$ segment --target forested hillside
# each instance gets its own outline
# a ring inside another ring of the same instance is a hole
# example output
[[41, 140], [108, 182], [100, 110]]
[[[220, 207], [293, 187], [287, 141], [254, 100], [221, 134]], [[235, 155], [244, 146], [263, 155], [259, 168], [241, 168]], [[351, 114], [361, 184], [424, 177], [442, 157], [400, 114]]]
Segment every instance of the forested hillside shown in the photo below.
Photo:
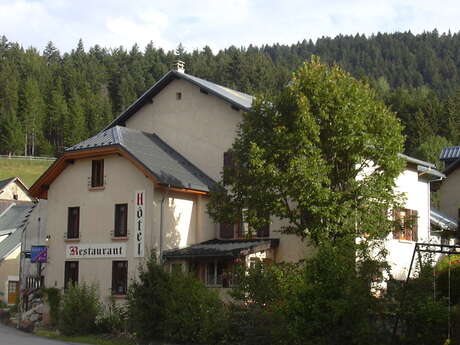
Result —
[[178, 57], [186, 63], [186, 72], [247, 93], [275, 92], [287, 82], [291, 72], [312, 55], [319, 55], [323, 61], [338, 64], [358, 78], [364, 79], [377, 89], [379, 96], [396, 111], [404, 124], [407, 137], [406, 152], [425, 159], [434, 160], [444, 144], [460, 144], [460, 33], [439, 35], [437, 31], [416, 35], [411, 33], [379, 34], [372, 36], [341, 36], [301, 42], [291, 45], [272, 45], [242, 48], [232, 47], [213, 53], [209, 47], [193, 51], [187, 51], [178, 46], [178, 56], [172, 51], [167, 52], [151, 43], [142, 51], [136, 45], [128, 49], [122, 47], [107, 49], [96, 46], [85, 49], [82, 41], [69, 53], [60, 53], [51, 42], [41, 51], [33, 47], [25, 49], [19, 43], [9, 42], [5, 36], [0, 39], [0, 153], [33, 154], [59, 154], [63, 149], [97, 132], [164, 74]]

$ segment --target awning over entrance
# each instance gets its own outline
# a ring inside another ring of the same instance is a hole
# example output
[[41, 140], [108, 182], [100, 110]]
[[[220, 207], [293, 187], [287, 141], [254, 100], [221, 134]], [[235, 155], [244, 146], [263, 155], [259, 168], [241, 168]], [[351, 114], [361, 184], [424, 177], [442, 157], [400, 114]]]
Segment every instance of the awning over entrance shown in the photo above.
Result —
[[236, 258], [263, 251], [275, 248], [279, 245], [279, 239], [249, 239], [227, 240], [221, 240], [215, 239], [193, 245], [185, 248], [168, 250], [164, 252], [164, 259], [179, 259], [202, 258]]

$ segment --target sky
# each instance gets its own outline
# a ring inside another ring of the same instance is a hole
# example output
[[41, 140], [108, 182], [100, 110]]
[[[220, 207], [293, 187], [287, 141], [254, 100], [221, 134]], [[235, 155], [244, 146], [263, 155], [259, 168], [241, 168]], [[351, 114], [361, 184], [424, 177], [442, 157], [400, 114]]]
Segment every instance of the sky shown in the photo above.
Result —
[[305, 39], [316, 39], [325, 36], [333, 37], [339, 34], [371, 34], [381, 32], [409, 31], [416, 33], [436, 29], [440, 32], [460, 32], [460, 0], [454, 0], [314, 0], [195, 0], [189, 1], [167, 0], [0, 0], [0, 36], [5, 35], [9, 41], [17, 42], [26, 48], [30, 46], [43, 50], [48, 41], [52, 41], [62, 53], [75, 48], [79, 39], [83, 40], [86, 49], [97, 44], [103, 47], [112, 48], [123, 46], [130, 49], [136, 42], [142, 49], [149, 41], [166, 50], [175, 49], [180, 42], [188, 52], [209, 45], [214, 52], [232, 45], [241, 46], [269, 44], [292, 44]]

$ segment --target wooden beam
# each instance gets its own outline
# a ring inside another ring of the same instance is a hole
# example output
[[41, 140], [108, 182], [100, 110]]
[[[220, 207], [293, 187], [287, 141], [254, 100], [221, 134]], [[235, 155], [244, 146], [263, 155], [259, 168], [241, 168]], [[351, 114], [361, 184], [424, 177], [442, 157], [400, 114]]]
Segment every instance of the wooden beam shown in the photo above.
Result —
[[190, 189], [181, 188], [173, 187], [169, 187], [163, 184], [156, 183], [158, 184], [155, 185], [156, 188], [166, 190], [166, 189], [171, 191], [199, 195], [204, 195], [206, 196], [210, 194], [207, 192]]

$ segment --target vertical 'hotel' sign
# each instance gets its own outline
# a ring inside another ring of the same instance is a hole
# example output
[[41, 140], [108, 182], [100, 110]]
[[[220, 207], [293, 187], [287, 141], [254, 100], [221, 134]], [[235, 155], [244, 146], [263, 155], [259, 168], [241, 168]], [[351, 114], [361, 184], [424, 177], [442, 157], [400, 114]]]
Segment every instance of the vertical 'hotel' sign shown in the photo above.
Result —
[[134, 245], [135, 243], [134, 253], [134, 257], [144, 257], [144, 239], [145, 217], [145, 191], [136, 191], [135, 194], [135, 218], [134, 216], [135, 222], [135, 238]]

